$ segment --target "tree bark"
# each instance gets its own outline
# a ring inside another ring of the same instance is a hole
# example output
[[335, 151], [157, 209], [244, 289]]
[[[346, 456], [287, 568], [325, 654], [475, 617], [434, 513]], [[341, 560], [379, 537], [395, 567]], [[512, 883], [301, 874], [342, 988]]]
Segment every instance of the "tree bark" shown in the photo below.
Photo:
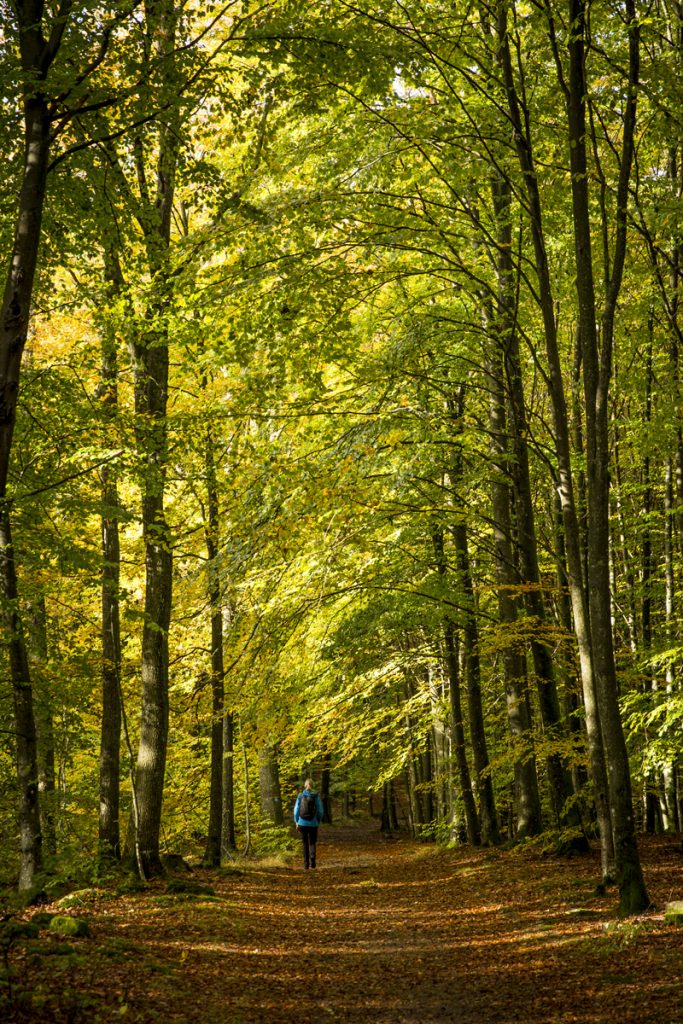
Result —
[[[515, 279], [512, 255], [511, 190], [510, 180], [500, 173], [492, 177], [492, 192], [497, 234], [497, 308], [495, 317], [489, 317], [493, 345], [489, 373], [491, 439], [494, 461], [499, 475], [512, 481], [515, 495], [515, 534], [527, 619], [533, 624], [530, 640], [541, 721], [546, 742], [554, 746], [566, 736], [561, 714], [552, 654], [543, 637], [546, 627], [546, 616], [539, 569], [534, 508], [532, 494], [527, 439], [529, 432], [516, 321]], [[580, 832], [565, 844], [578, 851], [589, 848], [574, 801], [571, 775], [561, 754], [554, 750], [546, 756], [546, 770], [556, 827], [568, 826]], [[499, 503], [506, 499], [502, 493], [498, 499]], [[494, 487], [504, 486], [501, 480]]]
[[[122, 719], [121, 700], [120, 559], [119, 517], [120, 507], [116, 470], [110, 465], [104, 465], [100, 474], [102, 503], [101, 530], [102, 572], [101, 598], [102, 612], [101, 640], [102, 646], [102, 711], [99, 772], [100, 797], [99, 814], [99, 845], [101, 858], [117, 860], [121, 859], [120, 816], [120, 754]], [[118, 368], [117, 339], [109, 323], [103, 323], [101, 330], [101, 350], [102, 360], [100, 393], [105, 429], [108, 433], [118, 414]], [[123, 285], [123, 277], [116, 253], [108, 251], [105, 256], [105, 270], [112, 298], [120, 296]]]
[[48, 664], [49, 654], [47, 613], [44, 593], [40, 593], [36, 599], [30, 603], [25, 622], [27, 628], [29, 665], [34, 692], [34, 714], [36, 730], [37, 751], [38, 789], [43, 852], [53, 857], [57, 852], [57, 841], [56, 822], [58, 809], [57, 800], [54, 729], [52, 709], [52, 694], [44, 674]]
[[0, 584], [2, 588], [2, 599], [5, 640], [8, 650], [12, 683], [16, 744], [16, 762], [19, 799], [20, 863], [18, 886], [20, 891], [32, 890], [37, 872], [42, 868], [42, 837], [39, 811], [37, 745], [32, 692], [27, 654], [22, 625], [18, 610], [17, 580], [9, 510], [5, 504], [0, 509]]
[[331, 774], [331, 759], [329, 754], [325, 754], [323, 761], [323, 765], [321, 773], [321, 778], [320, 795], [324, 810], [323, 822], [327, 824], [332, 824], [332, 810], [330, 790]]
[[284, 825], [284, 816], [282, 804], [279, 771], [279, 764], [276, 750], [272, 744], [264, 743], [259, 747], [258, 756], [261, 810], [267, 819], [277, 825]]
[[19, 889], [29, 890], [42, 863], [42, 842], [38, 804], [38, 777], [34, 712], [28, 658], [19, 614], [16, 571], [11, 533], [10, 506], [7, 500], [7, 483], [15, 424], [21, 365], [28, 332], [46, 192], [51, 136], [51, 124], [48, 101], [43, 88], [48, 71], [58, 51], [66, 18], [46, 42], [42, 32], [43, 2], [17, 4], [15, 8], [24, 85], [23, 109], [24, 129], [24, 153], [12, 250], [4, 289], [0, 319], [0, 570], [5, 604], [4, 617], [14, 699], [16, 754], [19, 787], [20, 853]]
[[[139, 850], [145, 876], [163, 874], [159, 847], [169, 719], [168, 686], [168, 638], [172, 601], [172, 538], [165, 511], [165, 488], [168, 457], [167, 414], [169, 359], [168, 314], [172, 291], [169, 263], [171, 223], [179, 140], [177, 109], [169, 103], [166, 123], [160, 126], [156, 165], [157, 192], [153, 202], [141, 184], [141, 215], [151, 279], [151, 292], [145, 321], [136, 325], [131, 341], [135, 380], [136, 440], [142, 475], [142, 525], [145, 553], [145, 601], [142, 642], [141, 671], [142, 693], [140, 731], [136, 776], [139, 811]], [[174, 62], [177, 14], [173, 0], [158, 0], [147, 7], [147, 31], [149, 52], [154, 58], [149, 78], [160, 95], [168, 95], [176, 78]]]
[[[465, 734], [461, 703], [461, 685], [455, 625], [447, 614], [443, 621], [443, 637], [451, 714], [452, 746], [465, 818], [467, 840], [470, 845], [479, 845], [481, 841], [478, 818], [467, 757]], [[443, 531], [440, 526], [434, 525], [432, 532], [432, 539], [437, 567], [440, 576], [444, 579], [447, 571]]]
[[225, 724], [224, 691], [223, 611], [219, 558], [219, 517], [218, 494], [214, 454], [214, 439], [210, 427], [207, 431], [205, 454], [205, 463], [207, 498], [205, 532], [207, 563], [208, 589], [211, 613], [211, 683], [212, 705], [209, 810], [208, 831], [204, 862], [207, 866], [215, 867], [220, 865], [222, 848], [224, 760], [224, 728]]
[[234, 801], [234, 713], [224, 705], [224, 711], [222, 725], [223, 770], [222, 777], [222, 817], [221, 840], [221, 859], [228, 859], [232, 857], [236, 847]]
[[552, 407], [557, 467], [557, 487], [562, 513], [568, 584], [571, 599], [574, 633], [576, 637], [584, 701], [589, 749], [601, 843], [602, 879], [614, 877], [614, 845], [611, 824], [605, 755], [594, 674], [592, 642], [585, 588], [580, 532], [573, 485], [567, 410], [549, 265], [544, 235], [542, 205], [530, 134], [528, 112], [524, 111], [524, 119], [515, 81], [508, 34], [507, 3], [501, 0], [497, 6], [498, 53], [518, 160], [524, 179], [538, 286], [538, 299], [542, 316], [549, 372], [548, 383]]
[[454, 542], [459, 587], [463, 597], [463, 644], [470, 736], [476, 787], [479, 801], [479, 820], [480, 838], [483, 845], [496, 844], [500, 841], [499, 828], [488, 754], [481, 693], [481, 675], [476, 602], [470, 567], [467, 527], [464, 516], [464, 503], [459, 495], [462, 479], [462, 459], [458, 444], [458, 436], [461, 431], [464, 412], [464, 385], [449, 402], [449, 411], [453, 428], [455, 446], [453, 451], [448, 475], [457, 515], [451, 531]]
[[627, 203], [633, 153], [639, 71], [639, 32], [633, 0], [626, 0], [625, 10], [629, 44], [629, 67], [616, 212], [615, 241], [611, 274], [606, 272], [607, 286], [602, 318], [602, 339], [598, 342], [594, 278], [591, 245], [589, 181], [586, 150], [585, 0], [569, 0], [570, 37], [568, 46], [570, 71], [567, 104], [576, 276], [586, 412], [586, 434], [588, 497], [588, 588], [595, 684], [605, 751], [612, 828], [621, 911], [626, 914], [639, 913], [649, 905], [636, 844], [629, 763], [618, 703], [618, 691], [612, 634], [609, 562], [609, 454], [608, 401], [612, 364], [614, 320], [621, 285], [625, 255]]

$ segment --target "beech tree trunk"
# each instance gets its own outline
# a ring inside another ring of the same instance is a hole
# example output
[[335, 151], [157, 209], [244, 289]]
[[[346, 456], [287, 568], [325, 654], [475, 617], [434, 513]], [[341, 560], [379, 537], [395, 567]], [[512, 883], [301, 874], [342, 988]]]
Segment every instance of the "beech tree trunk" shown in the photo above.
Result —
[[221, 840], [221, 859], [229, 859], [236, 848], [235, 822], [234, 775], [234, 713], [224, 706], [222, 729], [223, 768], [222, 777], [222, 817]]
[[645, 910], [649, 904], [636, 843], [629, 763], [618, 703], [618, 691], [612, 632], [609, 563], [609, 461], [608, 400], [612, 366], [614, 318], [621, 285], [625, 255], [627, 203], [633, 154], [639, 69], [639, 31], [633, 0], [626, 0], [625, 10], [629, 47], [629, 69], [616, 208], [616, 229], [611, 271], [606, 273], [607, 286], [602, 319], [602, 338], [598, 343], [596, 305], [591, 246], [589, 180], [586, 145], [585, 10], [584, 0], [569, 0], [569, 16], [572, 31], [569, 38], [569, 90], [567, 101], [576, 274], [585, 402], [588, 494], [588, 587], [595, 685], [605, 750], [616, 870], [622, 913], [631, 914]]
[[[498, 242], [496, 267], [498, 291], [496, 315], [489, 316], [493, 349], [489, 374], [491, 439], [494, 462], [500, 474], [512, 481], [515, 497], [514, 522], [519, 564], [519, 571], [527, 617], [533, 624], [530, 640], [541, 721], [545, 739], [551, 746], [566, 735], [561, 713], [552, 655], [543, 637], [546, 627], [546, 617], [538, 561], [535, 517], [531, 485], [527, 439], [529, 433], [516, 322], [515, 278], [512, 255], [511, 188], [509, 180], [501, 173], [492, 178], [492, 193]], [[556, 750], [546, 756], [546, 771], [556, 827], [569, 825], [578, 830], [582, 829], [579, 812], [574, 802], [571, 775], [563, 757]], [[582, 831], [567, 844], [575, 849], [585, 851], [589, 845]], [[498, 503], [506, 499], [501, 492]], [[506, 416], [506, 406], [509, 410], [509, 425]]]
[[323, 822], [327, 824], [332, 824], [332, 810], [330, 790], [331, 776], [331, 758], [329, 754], [325, 754], [323, 761], [323, 766], [321, 772], [320, 794], [324, 810], [324, 815]]
[[453, 425], [455, 445], [448, 474], [456, 512], [456, 519], [451, 530], [454, 544], [459, 587], [463, 597], [463, 652], [465, 668], [470, 736], [476, 788], [479, 802], [479, 828], [482, 845], [495, 844], [500, 841], [498, 818], [495, 804], [485, 730], [481, 692], [481, 677], [476, 603], [470, 568], [467, 529], [464, 514], [464, 504], [459, 493], [462, 477], [462, 461], [457, 439], [462, 427], [464, 408], [464, 387], [461, 387], [453, 400], [449, 399], [449, 411]]
[[[478, 818], [467, 757], [465, 734], [461, 703], [461, 684], [455, 626], [451, 618], [445, 615], [443, 625], [443, 635], [451, 714], [452, 749], [456, 767], [460, 795], [464, 810], [467, 840], [472, 845], [479, 845], [481, 841]], [[432, 532], [432, 538], [438, 572], [444, 579], [447, 571], [443, 532], [440, 526], [435, 525]]]
[[[99, 845], [101, 858], [117, 860], [121, 859], [120, 816], [120, 752], [122, 723], [121, 692], [120, 568], [120, 548], [119, 525], [120, 506], [116, 470], [110, 465], [104, 465], [100, 473], [102, 504], [101, 527], [102, 572], [101, 602], [102, 606], [101, 642], [102, 646], [102, 712], [99, 773], [100, 798], [99, 815]], [[100, 394], [106, 431], [115, 420], [118, 410], [118, 371], [117, 338], [109, 323], [104, 323], [101, 329], [102, 368]], [[112, 297], [120, 295], [123, 283], [121, 269], [116, 253], [107, 252], [105, 269]]]
[[519, 579], [512, 542], [511, 491], [504, 474], [506, 467], [500, 459], [506, 459], [504, 442], [505, 420], [499, 377], [497, 383], [491, 371], [488, 376], [491, 390], [490, 415], [490, 431], [495, 461], [492, 488], [492, 505], [499, 617], [502, 634], [501, 643], [509, 727], [512, 737], [515, 776], [516, 834], [519, 838], [536, 835], [543, 831], [529, 699], [525, 651], [520, 645], [517, 633]]
[[43, 88], [50, 67], [58, 51], [67, 17], [54, 27], [48, 40], [44, 38], [42, 23], [44, 4], [18, 2], [13, 10], [17, 25], [25, 93], [23, 98], [24, 152], [12, 249], [4, 288], [0, 321], [0, 571], [5, 607], [3, 615], [14, 699], [17, 774], [19, 791], [20, 861], [19, 888], [29, 890], [42, 863], [42, 842], [38, 804], [38, 776], [34, 711], [28, 660], [18, 605], [17, 580], [11, 532], [10, 506], [7, 500], [7, 482], [14, 432], [21, 365], [28, 332], [46, 192], [51, 136], [51, 122], [48, 101]]
[[602, 873], [605, 879], [614, 876], [614, 842], [612, 833], [603, 735], [594, 674], [592, 640], [587, 607], [579, 524], [573, 485], [567, 410], [551, 280], [543, 226], [543, 212], [529, 126], [531, 122], [522, 106], [516, 86], [508, 32], [507, 4], [501, 0], [497, 5], [498, 53], [516, 150], [524, 180], [538, 285], [537, 294], [542, 317], [548, 364], [548, 386], [552, 406], [557, 464], [557, 488], [562, 512], [568, 583], [571, 600], [574, 632], [576, 636], [597, 816], [600, 830]]
[[45, 598], [42, 593], [30, 604], [25, 620], [28, 633], [29, 666], [34, 694], [34, 711], [37, 745], [38, 789], [43, 852], [53, 856], [57, 853], [56, 821], [58, 808], [57, 801], [54, 730], [52, 710], [52, 695], [44, 675], [49, 656], [47, 614]]
[[17, 580], [9, 512], [6, 505], [0, 509], [0, 583], [2, 587], [3, 621], [6, 645], [8, 649], [12, 683], [16, 746], [16, 760], [19, 802], [20, 862], [18, 886], [21, 892], [32, 889], [36, 873], [42, 868], [42, 838], [39, 807], [38, 782], [37, 745], [32, 692], [27, 654], [22, 625], [18, 610]]
[[259, 748], [258, 757], [261, 808], [264, 815], [272, 822], [277, 825], [283, 825], [284, 821], [279, 772], [279, 764], [276, 749], [269, 743], [264, 743]]
[[169, 720], [168, 677], [168, 638], [172, 601], [172, 536], [165, 514], [165, 491], [168, 456], [167, 415], [169, 360], [168, 314], [172, 296], [169, 257], [172, 213], [179, 142], [179, 121], [171, 95], [176, 81], [175, 60], [177, 13], [173, 0], [160, 0], [147, 6], [147, 44], [150, 60], [147, 74], [160, 106], [166, 107], [164, 120], [159, 126], [156, 156], [156, 195], [148, 195], [144, 173], [144, 142], [138, 138], [140, 195], [139, 216], [144, 235], [150, 279], [150, 292], [145, 319], [134, 325], [131, 343], [135, 381], [136, 441], [142, 477], [142, 526], [145, 554], [145, 599], [141, 659], [142, 702], [136, 776], [139, 817], [138, 834], [139, 859], [146, 878], [163, 873], [159, 848]]
[[218, 495], [214, 455], [214, 444], [213, 431], [209, 429], [206, 436], [205, 462], [207, 497], [205, 532], [207, 555], [208, 588], [211, 613], [211, 681], [212, 703], [209, 808], [208, 831], [204, 862], [208, 867], [220, 866], [222, 847], [224, 759], [224, 727], [225, 723], [224, 696], [223, 607], [219, 560], [219, 518]]

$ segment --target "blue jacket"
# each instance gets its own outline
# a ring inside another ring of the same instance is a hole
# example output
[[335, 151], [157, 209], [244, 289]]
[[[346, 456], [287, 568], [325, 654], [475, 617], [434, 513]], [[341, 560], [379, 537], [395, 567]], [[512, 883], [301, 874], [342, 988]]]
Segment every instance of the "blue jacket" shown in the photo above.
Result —
[[324, 816], [324, 808], [319, 794], [308, 790], [303, 791], [315, 797], [316, 811], [316, 816], [312, 819], [308, 819], [299, 818], [299, 810], [302, 793], [297, 796], [296, 802], [294, 808], [294, 821], [297, 827], [312, 827], [320, 825]]

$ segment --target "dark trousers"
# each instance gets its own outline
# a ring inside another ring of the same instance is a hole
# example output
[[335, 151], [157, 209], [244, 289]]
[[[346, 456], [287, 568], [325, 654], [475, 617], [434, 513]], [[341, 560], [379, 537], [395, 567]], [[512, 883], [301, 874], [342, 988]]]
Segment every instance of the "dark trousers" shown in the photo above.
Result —
[[304, 868], [316, 868], [316, 849], [318, 830], [318, 826], [300, 826], [300, 834], [302, 839], [304, 862]]

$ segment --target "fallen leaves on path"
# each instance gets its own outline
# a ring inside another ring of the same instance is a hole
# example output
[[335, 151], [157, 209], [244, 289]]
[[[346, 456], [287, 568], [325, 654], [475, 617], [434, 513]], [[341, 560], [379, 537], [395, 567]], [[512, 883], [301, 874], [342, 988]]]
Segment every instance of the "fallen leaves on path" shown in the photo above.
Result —
[[213, 887], [215, 896], [167, 893], [164, 883], [156, 883], [148, 890], [71, 911], [89, 918], [92, 936], [73, 943], [74, 952], [49, 954], [58, 941], [47, 935], [13, 953], [15, 1006], [8, 1020], [100, 1024], [119, 1021], [177, 1024], [311, 1024], [323, 1021], [398, 1024], [683, 1024], [683, 929], [663, 924], [663, 903], [683, 896], [683, 858], [671, 839], [660, 838], [643, 842], [643, 860], [649, 892], [659, 909], [635, 919], [617, 919], [615, 893], [599, 899], [594, 893], [599, 867], [597, 855], [559, 861], [531, 851], [446, 851], [404, 840], [385, 843], [377, 832], [351, 828], [326, 830], [321, 839], [319, 868], [249, 866], [242, 874], [196, 871], [192, 877]]

